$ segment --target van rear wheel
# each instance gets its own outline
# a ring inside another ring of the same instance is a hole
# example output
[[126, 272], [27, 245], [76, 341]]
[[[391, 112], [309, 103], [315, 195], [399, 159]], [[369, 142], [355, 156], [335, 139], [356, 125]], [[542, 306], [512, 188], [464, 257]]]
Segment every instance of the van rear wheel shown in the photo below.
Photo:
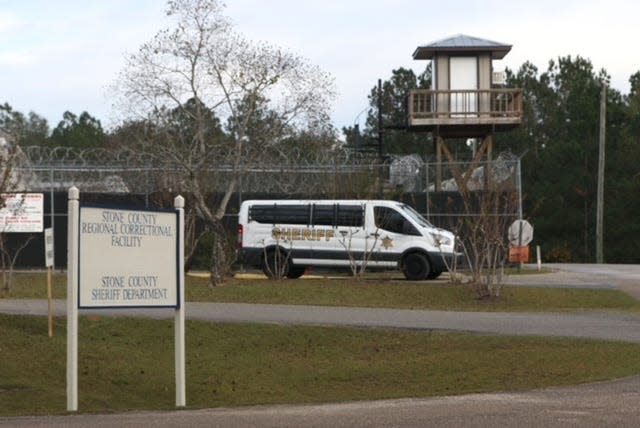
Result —
[[287, 276], [290, 268], [288, 258], [285, 252], [276, 250], [270, 250], [266, 252], [263, 260], [262, 269], [263, 273], [269, 278], [281, 279]]
[[403, 274], [404, 274], [406, 279], [414, 281], [418, 281], [426, 279], [430, 272], [430, 264], [428, 260], [424, 255], [417, 253], [412, 253], [405, 256], [403, 260], [402, 267]]

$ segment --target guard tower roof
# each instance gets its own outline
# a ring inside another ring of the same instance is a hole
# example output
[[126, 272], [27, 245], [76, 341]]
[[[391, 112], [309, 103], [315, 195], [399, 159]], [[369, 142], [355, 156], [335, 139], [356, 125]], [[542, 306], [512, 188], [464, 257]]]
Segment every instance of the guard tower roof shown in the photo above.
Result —
[[512, 45], [502, 43], [461, 34], [439, 40], [423, 46], [419, 46], [413, 53], [414, 60], [431, 59], [438, 53], [463, 54], [483, 52], [491, 52], [492, 59], [502, 59], [511, 49]]

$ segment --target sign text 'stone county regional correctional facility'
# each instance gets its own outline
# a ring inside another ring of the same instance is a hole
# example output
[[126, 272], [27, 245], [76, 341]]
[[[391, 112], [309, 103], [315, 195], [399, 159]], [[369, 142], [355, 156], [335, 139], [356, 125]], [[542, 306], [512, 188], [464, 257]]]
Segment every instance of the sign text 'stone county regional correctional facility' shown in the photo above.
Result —
[[102, 206], [81, 206], [79, 220], [79, 308], [110, 307], [176, 307], [178, 303], [177, 277], [179, 268], [177, 260], [178, 217], [176, 211], [136, 210], [120, 209]]

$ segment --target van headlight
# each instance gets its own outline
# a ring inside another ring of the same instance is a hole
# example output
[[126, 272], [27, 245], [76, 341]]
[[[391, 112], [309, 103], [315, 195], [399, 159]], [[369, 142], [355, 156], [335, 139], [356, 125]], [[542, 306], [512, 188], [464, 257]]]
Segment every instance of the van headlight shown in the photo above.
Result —
[[430, 233], [435, 245], [438, 247], [443, 246], [451, 246], [453, 242], [452, 243], [452, 238], [446, 235], [441, 234], [437, 233]]

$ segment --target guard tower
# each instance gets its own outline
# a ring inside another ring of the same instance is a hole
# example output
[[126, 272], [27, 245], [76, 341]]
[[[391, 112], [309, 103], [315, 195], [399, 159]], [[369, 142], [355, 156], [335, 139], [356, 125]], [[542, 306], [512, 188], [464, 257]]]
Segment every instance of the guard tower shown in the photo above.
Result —
[[[436, 146], [437, 167], [435, 189], [441, 190], [441, 166], [443, 152], [451, 164], [455, 161], [447, 145], [447, 140], [463, 138], [467, 139], [472, 138], [482, 140], [469, 169], [473, 169], [484, 157], [488, 161], [492, 161], [493, 134], [515, 128], [521, 124], [522, 116], [522, 89], [510, 89], [504, 87], [505, 79], [503, 73], [493, 73], [493, 60], [502, 59], [512, 49], [510, 45], [464, 35], [458, 35], [423, 46], [419, 46], [412, 55], [415, 60], [432, 60], [432, 89], [410, 91], [408, 106], [408, 126], [411, 131], [432, 132]], [[462, 176], [458, 173], [456, 179], [461, 180]]]

